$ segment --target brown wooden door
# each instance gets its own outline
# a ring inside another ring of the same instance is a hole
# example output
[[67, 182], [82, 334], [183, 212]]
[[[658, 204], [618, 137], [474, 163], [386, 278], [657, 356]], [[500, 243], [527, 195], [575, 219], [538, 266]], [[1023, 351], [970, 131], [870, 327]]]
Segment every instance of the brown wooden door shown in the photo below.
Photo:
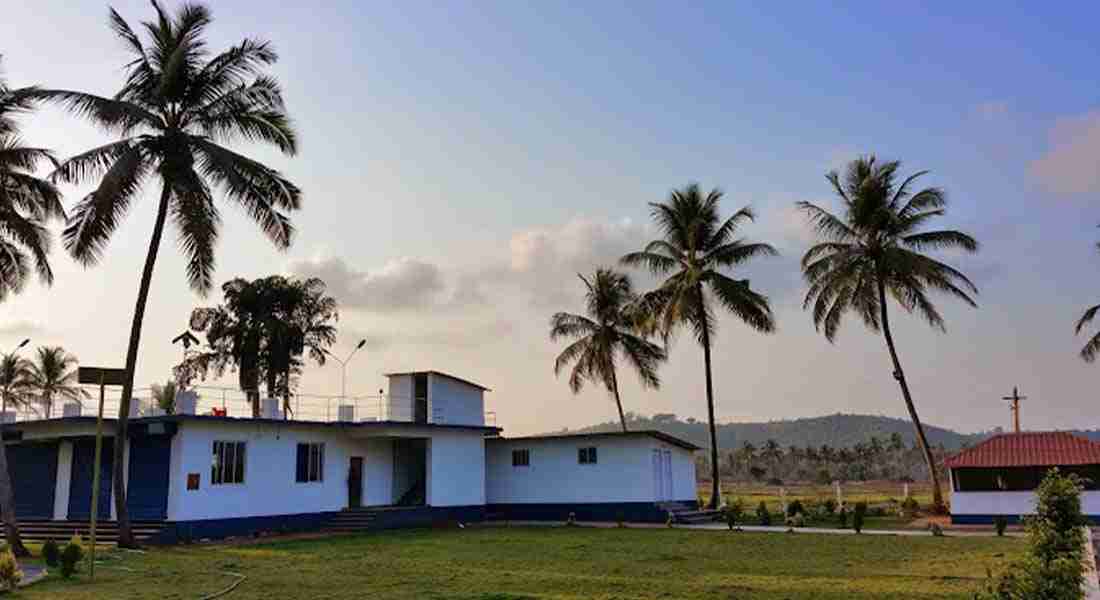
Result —
[[348, 506], [351, 508], [358, 508], [362, 506], [363, 478], [363, 457], [352, 457], [350, 459], [348, 479]]

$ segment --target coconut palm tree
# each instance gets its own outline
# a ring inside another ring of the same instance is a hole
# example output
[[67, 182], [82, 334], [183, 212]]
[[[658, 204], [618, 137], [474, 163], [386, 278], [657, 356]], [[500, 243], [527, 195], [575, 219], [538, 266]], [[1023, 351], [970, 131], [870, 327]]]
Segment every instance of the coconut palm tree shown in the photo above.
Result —
[[656, 368], [667, 357], [665, 350], [636, 331], [637, 320], [634, 311], [638, 298], [627, 275], [605, 268], [599, 268], [590, 278], [577, 274], [585, 286], [585, 315], [558, 312], [551, 317], [550, 338], [554, 342], [563, 338], [575, 340], [561, 352], [555, 361], [554, 370], [556, 376], [572, 363], [569, 385], [574, 394], [580, 393], [586, 380], [603, 385], [615, 400], [623, 432], [628, 429], [620, 395], [616, 370], [619, 359], [623, 359], [635, 369], [644, 387], [658, 388], [660, 383]]
[[712, 493], [708, 507], [717, 508], [721, 499], [711, 353], [713, 336], [717, 326], [716, 306], [731, 313], [754, 330], [766, 333], [774, 331], [775, 325], [768, 298], [751, 289], [747, 279], [735, 279], [724, 273], [756, 257], [776, 255], [776, 250], [768, 244], [749, 242], [737, 237], [739, 226], [754, 219], [753, 211], [746, 206], [722, 221], [719, 204], [723, 194], [718, 188], [704, 194], [696, 183], [672, 192], [666, 203], [651, 203], [652, 215], [662, 237], [648, 243], [642, 251], [628, 254], [621, 259], [622, 264], [647, 267], [653, 274], [666, 277], [657, 289], [645, 295], [642, 304], [648, 326], [662, 332], [666, 339], [680, 326], [689, 326], [703, 350], [711, 452]]
[[[14, 409], [26, 407], [32, 399], [30, 382], [32, 374], [30, 363], [13, 352], [0, 356], [0, 415], [4, 415], [9, 407]], [[15, 497], [4, 444], [0, 441], [0, 517], [3, 521], [6, 540], [9, 548], [16, 557], [24, 557], [30, 554], [22, 542], [14, 507]], [[0, 419], [0, 431], [4, 422]]]
[[909, 388], [891, 333], [887, 299], [891, 296], [904, 311], [920, 315], [935, 329], [946, 330], [943, 318], [929, 297], [929, 292], [942, 292], [975, 307], [976, 286], [960, 271], [924, 253], [929, 250], [959, 250], [973, 253], [979, 248], [976, 239], [956, 230], [927, 230], [930, 221], [945, 214], [948, 198], [941, 188], [925, 188], [914, 192], [912, 186], [926, 171], [917, 172], [898, 182], [899, 161], [879, 163], [873, 155], [852, 161], [843, 175], [833, 171], [826, 176], [842, 204], [839, 216], [809, 202], [798, 203], [822, 241], [811, 247], [802, 259], [803, 274], [809, 286], [803, 308], [812, 308], [814, 324], [830, 342], [834, 341], [845, 312], [854, 311], [869, 329], [882, 332], [891, 358], [893, 370], [931, 476], [935, 508], [944, 508], [935, 462]]
[[0, 301], [22, 290], [34, 270], [42, 284], [50, 285], [53, 280], [53, 273], [48, 261], [48, 255], [51, 248], [51, 235], [45, 224], [51, 219], [65, 219], [65, 214], [61, 202], [61, 194], [52, 182], [34, 176], [35, 170], [44, 163], [57, 164], [49, 150], [24, 145], [20, 137], [15, 117], [32, 109], [31, 97], [36, 88], [11, 89], [0, 77]]
[[[110, 239], [147, 183], [155, 179], [160, 187], [156, 216], [141, 278], [129, 340], [117, 432], [118, 438], [125, 440], [142, 324], [150, 285], [166, 220], [171, 217], [188, 260], [187, 277], [192, 288], [203, 295], [211, 289], [221, 217], [215, 199], [220, 197], [242, 208], [280, 250], [289, 247], [294, 229], [285, 213], [300, 208], [300, 190], [277, 171], [230, 148], [243, 141], [271, 144], [289, 156], [296, 153], [297, 140], [287, 116], [279, 83], [262, 71], [277, 60], [276, 53], [267, 41], [248, 39], [212, 56], [203, 36], [212, 16], [202, 4], [183, 4], [175, 14], [168, 13], [154, 0], [155, 19], [141, 25], [147, 35], [144, 41], [116, 11], [110, 10], [109, 24], [131, 54], [122, 88], [112, 98], [70, 90], [40, 90], [33, 96], [53, 101], [94, 122], [119, 139], [65, 160], [54, 173], [55, 180], [78, 184], [96, 184], [96, 188], [76, 205], [63, 233], [65, 248], [85, 267], [99, 263]], [[124, 469], [115, 469], [113, 485], [121, 546], [134, 546], [125, 499]], [[115, 444], [115, 464], [122, 464], [124, 444]]]
[[[1100, 350], [1100, 330], [1092, 336], [1081, 350], [1079, 354], [1082, 359], [1089, 363], [1094, 362]], [[1085, 327], [1092, 322], [1100, 310], [1100, 303], [1087, 309], [1080, 318], [1077, 323], [1075, 329], [1075, 333], [1079, 335]], [[1100, 243], [1097, 243], [1097, 248], [1100, 249]]]
[[38, 347], [34, 363], [31, 366], [31, 378], [30, 385], [38, 396], [43, 408], [45, 418], [51, 418], [53, 404], [56, 400], [80, 402], [90, 396], [77, 382], [77, 358], [58, 346], [50, 347]]

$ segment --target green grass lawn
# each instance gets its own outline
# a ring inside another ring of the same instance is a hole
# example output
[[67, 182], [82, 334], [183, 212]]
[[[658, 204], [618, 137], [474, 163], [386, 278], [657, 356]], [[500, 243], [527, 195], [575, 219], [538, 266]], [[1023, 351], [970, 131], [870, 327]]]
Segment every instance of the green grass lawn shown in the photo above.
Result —
[[337, 538], [272, 542], [241, 546], [209, 545], [155, 549], [143, 554], [111, 554], [115, 558], [98, 570], [94, 585], [83, 576], [71, 581], [52, 579], [8, 597], [23, 600], [50, 600], [154, 598], [195, 598], [225, 588], [235, 580], [227, 571], [245, 574], [247, 579], [227, 600], [342, 598], [468, 600], [573, 599], [863, 599], [879, 598], [910, 599], [965, 598], [982, 583], [987, 567], [996, 571], [1023, 552], [1021, 541], [1005, 538], [952, 538], [740, 533], [659, 529], [493, 528], [454, 530], [406, 530]]

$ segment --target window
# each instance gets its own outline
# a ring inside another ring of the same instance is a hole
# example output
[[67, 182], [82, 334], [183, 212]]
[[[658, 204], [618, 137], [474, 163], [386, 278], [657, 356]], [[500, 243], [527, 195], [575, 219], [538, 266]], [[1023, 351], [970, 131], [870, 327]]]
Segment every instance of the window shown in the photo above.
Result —
[[296, 474], [296, 481], [300, 483], [315, 482], [322, 482], [324, 478], [324, 453], [325, 447], [324, 443], [299, 443], [297, 447]]
[[213, 450], [211, 484], [215, 485], [230, 484], [244, 484], [246, 452], [246, 442], [240, 441], [213, 441]]
[[526, 467], [530, 466], [530, 449], [519, 449], [512, 451], [512, 463], [513, 467]]
[[597, 451], [597, 447], [578, 448], [578, 460], [579, 464], [597, 464], [598, 460]]

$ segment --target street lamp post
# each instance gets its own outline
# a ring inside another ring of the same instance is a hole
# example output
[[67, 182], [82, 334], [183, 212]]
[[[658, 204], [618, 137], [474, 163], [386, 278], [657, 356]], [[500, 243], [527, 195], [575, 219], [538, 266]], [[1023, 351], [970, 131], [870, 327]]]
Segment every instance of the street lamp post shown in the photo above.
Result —
[[350, 353], [346, 358], [342, 359], [338, 357], [326, 349], [325, 352], [332, 358], [341, 364], [341, 369], [342, 373], [341, 380], [341, 401], [346, 401], [346, 368], [351, 359], [359, 350], [365, 346], [366, 340], [362, 339]]

